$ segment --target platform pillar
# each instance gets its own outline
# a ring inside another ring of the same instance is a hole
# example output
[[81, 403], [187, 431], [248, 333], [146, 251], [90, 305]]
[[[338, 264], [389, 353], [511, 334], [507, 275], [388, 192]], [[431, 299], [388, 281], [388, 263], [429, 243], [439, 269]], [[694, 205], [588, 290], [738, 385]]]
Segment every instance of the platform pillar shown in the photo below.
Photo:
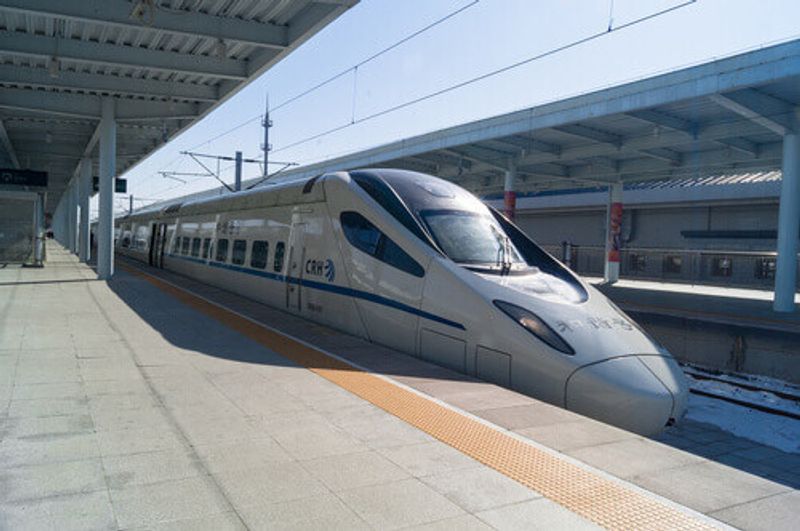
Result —
[[92, 183], [92, 160], [89, 158], [83, 158], [80, 163], [78, 181], [80, 216], [79, 225], [78, 250], [79, 260], [84, 263], [89, 261], [91, 256], [90, 239], [90, 216], [89, 207]]
[[510, 161], [507, 169], [505, 173], [504, 188], [504, 214], [509, 220], [514, 221], [516, 212], [516, 188], [517, 172], [516, 161]]
[[71, 253], [76, 254], [78, 249], [77, 236], [78, 202], [76, 181], [74, 178], [69, 185], [68, 200], [68, 221], [67, 226], [69, 231], [68, 238], [68, 248]]
[[102, 101], [102, 116], [100, 124], [99, 145], [99, 209], [97, 233], [97, 268], [98, 278], [102, 280], [109, 280], [114, 274], [114, 221], [113, 217], [114, 181], [116, 174], [116, 137], [115, 104], [114, 99], [106, 96]]
[[34, 205], [34, 256], [33, 267], [43, 267], [44, 255], [44, 250], [46, 234], [44, 208], [45, 210], [45, 197], [44, 193], [38, 193]]
[[783, 141], [782, 178], [778, 225], [777, 255], [773, 309], [777, 312], [792, 312], [795, 308], [795, 299], [798, 262], [797, 258], [798, 248], [798, 238], [800, 230], [800, 133], [794, 132], [785, 135]]
[[606, 226], [605, 260], [604, 275], [604, 281], [607, 283], [613, 283], [619, 280], [620, 260], [622, 211], [623, 209], [622, 198], [623, 186], [621, 182], [610, 184], [607, 207]]

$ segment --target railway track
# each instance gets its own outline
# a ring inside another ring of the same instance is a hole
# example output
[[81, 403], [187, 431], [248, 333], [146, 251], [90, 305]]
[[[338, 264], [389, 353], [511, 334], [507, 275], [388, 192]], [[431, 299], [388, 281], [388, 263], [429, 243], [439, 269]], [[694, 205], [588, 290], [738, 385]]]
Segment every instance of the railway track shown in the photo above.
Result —
[[[751, 382], [745, 382], [722, 375], [713, 374], [690, 366], [685, 366], [684, 371], [689, 377], [695, 380], [716, 382], [749, 391], [770, 393], [782, 399], [800, 404], [800, 394], [756, 385]], [[774, 415], [800, 420], [800, 412], [794, 411], [780, 407], [774, 407], [767, 404], [708, 390], [690, 386], [690, 392], [694, 394], [724, 401]]]

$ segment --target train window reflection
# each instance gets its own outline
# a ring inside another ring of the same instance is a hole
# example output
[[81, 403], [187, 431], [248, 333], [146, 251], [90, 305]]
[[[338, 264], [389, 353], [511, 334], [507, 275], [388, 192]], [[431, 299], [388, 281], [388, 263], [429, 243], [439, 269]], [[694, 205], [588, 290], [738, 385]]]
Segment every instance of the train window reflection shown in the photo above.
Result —
[[343, 212], [340, 217], [345, 236], [352, 245], [363, 252], [402, 271], [417, 277], [424, 277], [424, 271], [422, 267], [398, 245], [383, 233], [368, 220], [356, 212]]
[[251, 255], [250, 266], [254, 268], [262, 269], [266, 268], [268, 253], [268, 242], [264, 241], [254, 241], [253, 243]]
[[246, 240], [236, 239], [238, 240], [234, 240], [232, 255], [232, 263], [237, 265], [241, 265], [245, 263], [245, 258], [247, 245]]
[[211, 238], [205, 238], [203, 241], [203, 247], [202, 258], [204, 259], [208, 259], [210, 254], [211, 240]]
[[525, 265], [524, 261], [515, 247], [510, 242], [504, 232], [491, 217], [472, 212], [453, 210], [436, 210], [420, 212], [436, 242], [448, 257], [456, 263], [469, 264], [487, 264], [504, 263], [514, 265]]
[[216, 256], [216, 261], [221, 262], [226, 262], [228, 253], [228, 239], [221, 239], [217, 241]]
[[188, 237], [183, 237], [182, 241], [181, 250], [181, 254], [184, 255], [188, 255], [189, 253], [189, 249], [191, 241], [192, 240]]
[[191, 256], [195, 257], [199, 257], [200, 253], [201, 245], [202, 240], [199, 238], [193, 238], [192, 242], [191, 255]]
[[285, 242], [278, 242], [276, 245], [274, 258], [273, 263], [273, 267], [274, 271], [279, 272], [283, 269], [283, 261], [285, 250]]

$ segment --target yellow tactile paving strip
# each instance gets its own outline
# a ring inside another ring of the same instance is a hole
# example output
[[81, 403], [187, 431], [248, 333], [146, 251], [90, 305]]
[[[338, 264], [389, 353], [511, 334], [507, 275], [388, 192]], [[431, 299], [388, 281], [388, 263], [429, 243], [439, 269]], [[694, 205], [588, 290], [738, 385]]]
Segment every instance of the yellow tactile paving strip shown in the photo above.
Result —
[[709, 524], [639, 491], [603, 477], [524, 442], [510, 435], [367, 372], [361, 370], [282, 334], [271, 330], [136, 268], [122, 265], [125, 269], [147, 280], [183, 302], [382, 409], [491, 468], [528, 487], [577, 514], [605, 528], [622, 530], [713, 529]]

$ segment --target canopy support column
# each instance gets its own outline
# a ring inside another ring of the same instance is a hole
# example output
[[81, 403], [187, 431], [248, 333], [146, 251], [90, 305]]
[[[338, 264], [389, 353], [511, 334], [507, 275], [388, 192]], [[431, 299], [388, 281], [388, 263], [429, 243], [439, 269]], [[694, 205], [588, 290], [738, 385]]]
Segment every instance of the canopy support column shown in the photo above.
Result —
[[783, 141], [782, 179], [779, 212], [776, 269], [773, 309], [777, 312], [792, 312], [795, 308], [795, 294], [797, 290], [798, 248], [798, 237], [800, 230], [800, 133], [792, 132], [785, 135]]
[[99, 210], [97, 234], [97, 271], [99, 280], [109, 280], [114, 274], [114, 229], [113, 208], [116, 153], [116, 137], [115, 104], [114, 99], [106, 96], [102, 101], [102, 116], [100, 124], [99, 141], [99, 167]]
[[606, 222], [605, 265], [604, 272], [604, 281], [607, 283], [614, 283], [619, 280], [620, 264], [620, 253], [621, 241], [620, 239], [623, 207], [622, 200], [623, 184], [621, 182], [610, 184], [609, 189]]

